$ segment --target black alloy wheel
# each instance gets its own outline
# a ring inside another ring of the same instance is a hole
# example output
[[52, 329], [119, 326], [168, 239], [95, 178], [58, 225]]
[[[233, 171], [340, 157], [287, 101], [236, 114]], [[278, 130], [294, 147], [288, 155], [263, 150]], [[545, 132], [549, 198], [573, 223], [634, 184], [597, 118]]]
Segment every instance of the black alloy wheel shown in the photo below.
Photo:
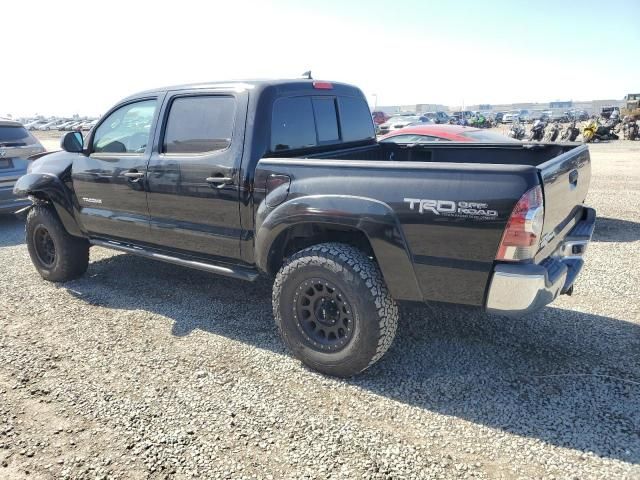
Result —
[[49, 268], [54, 266], [56, 258], [56, 248], [52, 237], [48, 230], [43, 225], [39, 225], [34, 229], [33, 236], [33, 243], [37, 257], [44, 267]]
[[353, 310], [344, 294], [332, 283], [322, 278], [312, 278], [301, 283], [295, 293], [295, 319], [299, 330], [309, 347], [318, 351], [335, 352], [345, 347], [351, 339], [355, 330]]

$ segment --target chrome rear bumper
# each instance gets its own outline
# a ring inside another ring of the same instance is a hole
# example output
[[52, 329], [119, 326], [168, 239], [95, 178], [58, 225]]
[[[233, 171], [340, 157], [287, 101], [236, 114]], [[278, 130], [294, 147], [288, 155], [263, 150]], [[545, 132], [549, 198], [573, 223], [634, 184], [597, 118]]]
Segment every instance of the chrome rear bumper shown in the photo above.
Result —
[[582, 220], [578, 222], [553, 254], [538, 264], [498, 264], [495, 268], [491, 279], [486, 301], [485, 307], [488, 312], [513, 316], [520, 316], [537, 310], [550, 303], [561, 294], [571, 292], [574, 283], [584, 263], [583, 257], [593, 233], [595, 225], [595, 209], [585, 208], [585, 214]]

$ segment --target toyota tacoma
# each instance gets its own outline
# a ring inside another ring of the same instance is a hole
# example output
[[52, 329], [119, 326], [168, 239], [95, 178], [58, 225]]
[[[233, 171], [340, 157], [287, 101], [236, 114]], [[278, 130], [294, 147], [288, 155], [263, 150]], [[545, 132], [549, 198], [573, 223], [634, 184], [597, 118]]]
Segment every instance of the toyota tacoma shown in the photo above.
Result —
[[90, 246], [95, 245], [252, 282], [261, 275], [273, 278], [272, 311], [284, 342], [301, 361], [319, 371], [336, 376], [353, 376], [376, 362], [390, 346], [396, 332], [399, 302], [440, 302], [475, 306], [497, 314], [522, 315], [539, 309], [560, 295], [571, 293], [594, 228], [596, 211], [584, 205], [590, 181], [590, 158], [587, 146], [574, 144], [470, 143], [377, 143], [369, 107], [361, 90], [345, 84], [313, 80], [278, 80], [197, 84], [151, 90], [126, 98], [107, 112], [87, 136], [71, 131], [61, 139], [62, 150], [38, 158], [15, 184], [15, 194], [33, 200], [26, 220], [26, 240], [31, 259], [43, 279], [63, 283], [87, 271]]

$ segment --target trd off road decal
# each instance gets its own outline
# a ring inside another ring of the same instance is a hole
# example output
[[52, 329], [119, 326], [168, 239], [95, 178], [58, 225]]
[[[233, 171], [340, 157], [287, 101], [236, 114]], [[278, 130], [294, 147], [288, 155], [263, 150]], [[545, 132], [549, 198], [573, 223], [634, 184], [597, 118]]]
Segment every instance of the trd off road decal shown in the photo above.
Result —
[[452, 217], [473, 218], [481, 220], [497, 218], [499, 212], [488, 208], [488, 204], [484, 203], [460, 201], [422, 199], [404, 198], [404, 202], [408, 203], [410, 210], [418, 210], [419, 214], [427, 213], [431, 213], [435, 215]]

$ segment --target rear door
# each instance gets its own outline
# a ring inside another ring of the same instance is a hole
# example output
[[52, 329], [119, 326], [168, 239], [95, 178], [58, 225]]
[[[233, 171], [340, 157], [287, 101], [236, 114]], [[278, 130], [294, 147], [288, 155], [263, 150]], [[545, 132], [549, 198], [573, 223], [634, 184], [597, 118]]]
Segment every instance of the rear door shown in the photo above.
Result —
[[157, 113], [161, 98], [155, 96], [134, 100], [120, 105], [107, 114], [87, 140], [84, 152], [75, 159], [72, 168], [73, 183], [79, 205], [79, 219], [92, 237], [107, 237], [144, 242], [149, 240], [149, 218], [145, 186], [146, 168], [151, 152], [151, 140], [157, 117]]
[[240, 257], [239, 168], [243, 147], [248, 94], [214, 90], [168, 92], [161, 114], [162, 122], [148, 167], [148, 200], [153, 244], [166, 248], [232, 260]]

